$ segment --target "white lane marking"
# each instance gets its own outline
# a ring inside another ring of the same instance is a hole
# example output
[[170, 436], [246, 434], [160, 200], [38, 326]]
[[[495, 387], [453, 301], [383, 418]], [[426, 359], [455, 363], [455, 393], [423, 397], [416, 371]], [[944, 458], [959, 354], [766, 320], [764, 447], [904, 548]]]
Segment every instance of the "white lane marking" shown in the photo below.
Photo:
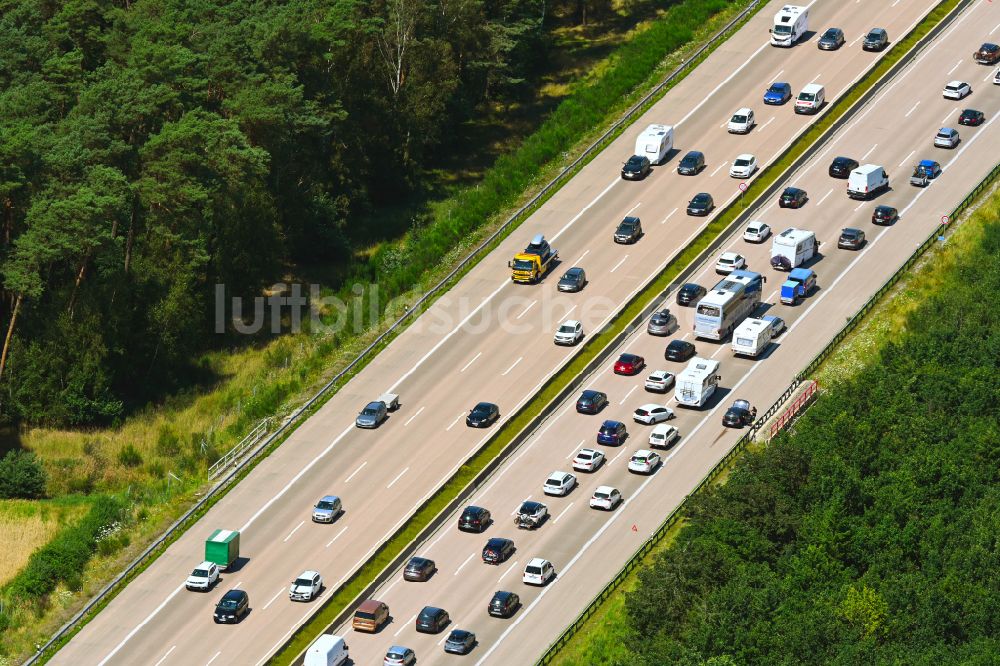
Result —
[[516, 318], [518, 320], [522, 318], [527, 312], [531, 310], [532, 307], [538, 303], [537, 299], [533, 301], [526, 307], [522, 311]]
[[908, 162], [909, 162], [910, 158], [915, 154], [915, 150], [912, 150], [898, 165], [898, 167], [901, 167]]
[[446, 431], [449, 431], [466, 416], [465, 412], [459, 414], [456, 418], [446, 429]]
[[875, 149], [878, 145], [876, 142], [862, 157], [861, 160], [865, 160]]
[[767, 79], [773, 83], [774, 82], [780, 82], [780, 76], [784, 73], [785, 69], [781, 69], [775, 74]]
[[475, 553], [471, 553], [456, 570], [453, 575], [457, 576], [464, 567], [475, 555]]
[[715, 176], [717, 172], [728, 164], [728, 162], [722, 162], [712, 173], [711, 171], [710, 177], [711, 177]]
[[[482, 354], [482, 352], [478, 352], [466, 365], [461, 368], [460, 373], [464, 373], [464, 371], [470, 367]], [[537, 300], [531, 304], [533, 305]], [[531, 307], [529, 304], [529, 308]]]
[[817, 203], [816, 206], [818, 206], [822, 204], [826, 199], [834, 190], [832, 187]]
[[943, 124], [949, 120], [955, 112], [951, 110], [943, 117], [939, 123], [939, 124]]
[[574, 446], [574, 447], [566, 457], [566, 460], [575, 456], [578, 450], [582, 448], [586, 440], [585, 439], [581, 439], [578, 445]]
[[962, 64], [962, 60], [959, 60], [949, 71], [945, 76], [949, 76]]
[[854, 209], [854, 212], [857, 212], [859, 210], [868, 203], [867, 201], [863, 201], [857, 205]]
[[333, 538], [330, 542], [327, 543], [325, 547], [327, 547], [327, 548], [335, 542], [348, 528], [348, 526], [344, 526]]
[[502, 582], [503, 578], [515, 568], [519, 561], [514, 561], [504, 572], [498, 579], [498, 584]]
[[265, 610], [286, 590], [282, 587], [265, 605], [262, 610]]
[[590, 250], [588, 249], [580, 256], [576, 263], [577, 264], [579, 264], [583, 259], [585, 257], [589, 254]]
[[993, 72], [989, 72], [983, 80], [983, 82], [986, 82], [993, 78], [995, 74]]
[[625, 449], [623, 448], [614, 458], [609, 461], [609, 466], [613, 464], [615, 462], [625, 453]]
[[174, 650], [177, 647], [174, 644], [164, 655], [160, 660], [158, 660], [154, 666], [160, 666]]
[[667, 220], [677, 212], [678, 208], [676, 207], [659, 223], [664, 224]]
[[1000, 28], [1000, 24], [997, 24], [988, 34], [988, 36], [992, 36], [995, 31], [999, 28]]
[[421, 406], [408, 420], [403, 423], [404, 427], [409, 425], [425, 408], [425, 406]]
[[240, 589], [243, 583], [243, 581], [239, 581], [235, 586], [234, 584], [233, 589]]
[[625, 402], [638, 387], [639, 386], [633, 386], [630, 390], [622, 399], [619, 403], [621, 406]]
[[407, 623], [403, 625], [398, 629], [394, 635], [394, 637], [398, 637], [400, 633], [401, 633], [409, 626], [413, 625], [416, 619], [418, 614], [415, 613]]
[[635, 204], [632, 208], [627, 211], [623, 217], [627, 217], [633, 213], [637, 208], [641, 206], [641, 202]]
[[904, 116], [905, 117], [909, 117], [919, 106], [921, 102], [918, 100], [907, 112]]
[[611, 270], [610, 272], [613, 273], [627, 260], [629, 255], [627, 253]]
[[574, 503], [575, 502], [570, 502], [565, 508], [558, 516], [553, 519], [553, 523], [554, 523], [558, 522], [561, 517], [571, 508]]
[[519, 505], [513, 509], [511, 513], [512, 516], [517, 514], [521, 504], [528, 501], [532, 496], [533, 495], [528, 495], [523, 499], [521, 503], [517, 504]]
[[367, 465], [367, 461], [364, 461], [360, 466], [345, 479], [345, 483], [350, 482], [353, 477], [358, 473]]
[[763, 301], [769, 303], [774, 296], [778, 293], [778, 289], [776, 289]]
[[709, 357], [714, 359], [716, 355], [726, 348], [726, 344], [720, 344], [716, 351]]
[[386, 487], [387, 490], [392, 487], [409, 469], [409, 467], [407, 467], [396, 476]]
[[297, 530], [301, 528], [305, 521], [303, 520], [284, 538], [283, 543], [288, 541], [294, 534]]
[[566, 313], [562, 316], [567, 317], [577, 308], [577, 305], [573, 305], [570, 309], [566, 311]]
[[756, 131], [759, 132], [763, 131], [763, 129], [767, 127], [775, 118], [776, 117], [771, 117], [771, 118], [764, 123], [764, 124], [759, 126]]
[[206, 664], [205, 666], [209, 666], [211, 664], [221, 655], [221, 651], [218, 651]]

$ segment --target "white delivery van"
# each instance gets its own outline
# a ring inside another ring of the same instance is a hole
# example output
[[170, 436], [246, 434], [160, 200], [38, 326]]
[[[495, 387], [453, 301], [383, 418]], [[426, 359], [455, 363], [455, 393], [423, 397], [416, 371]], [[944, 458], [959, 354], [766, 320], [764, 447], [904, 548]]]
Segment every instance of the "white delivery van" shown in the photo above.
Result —
[[676, 376], [675, 391], [675, 398], [680, 405], [694, 407], [702, 407], [714, 393], [721, 378], [718, 374], [719, 362], [715, 360], [693, 357], [686, 368]]
[[808, 8], [803, 6], [785, 5], [775, 14], [773, 25], [770, 31], [770, 43], [775, 46], [790, 47], [805, 35], [808, 30]]
[[349, 657], [347, 644], [342, 637], [329, 634], [323, 634], [310, 645], [304, 657], [304, 666], [340, 666], [346, 662]]
[[752, 318], [747, 318], [733, 331], [731, 346], [733, 354], [749, 356], [754, 358], [761, 354], [769, 345], [773, 337], [773, 328], [771, 320]]
[[813, 231], [791, 228], [773, 237], [770, 263], [773, 269], [788, 271], [801, 265], [812, 258], [818, 250], [818, 243]]
[[869, 164], [865, 164], [853, 170], [849, 175], [847, 189], [848, 196], [853, 199], [868, 199], [889, 188], [889, 180], [887, 174], [882, 166]]
[[819, 112], [825, 100], [825, 88], [819, 84], [812, 83], [803, 87], [796, 100], [794, 106], [795, 113], [800, 114], [814, 114]]
[[673, 126], [660, 124], [651, 124], [636, 138], [635, 151], [636, 155], [647, 157], [651, 164], [658, 165], [662, 163], [673, 148], [674, 132]]

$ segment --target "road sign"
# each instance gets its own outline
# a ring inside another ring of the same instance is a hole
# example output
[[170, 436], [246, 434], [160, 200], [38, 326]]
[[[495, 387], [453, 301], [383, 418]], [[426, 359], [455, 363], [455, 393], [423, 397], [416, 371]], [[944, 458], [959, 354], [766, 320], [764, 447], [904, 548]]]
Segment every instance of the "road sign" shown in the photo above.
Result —
[[941, 218], [941, 223], [942, 225], [946, 225], [949, 223], [950, 219], [948, 215], [943, 215]]
[[743, 182], [742, 181], [739, 185], [739, 190], [740, 188], [741, 192], [746, 192], [748, 189], [748, 184]]

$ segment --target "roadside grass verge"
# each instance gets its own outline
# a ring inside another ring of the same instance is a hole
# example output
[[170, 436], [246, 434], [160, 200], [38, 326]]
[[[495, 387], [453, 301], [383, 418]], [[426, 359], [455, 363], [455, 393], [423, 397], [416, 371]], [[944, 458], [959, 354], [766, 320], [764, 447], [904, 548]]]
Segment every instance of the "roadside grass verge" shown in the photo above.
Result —
[[49, 541], [60, 528], [77, 520], [88, 510], [89, 504], [84, 498], [73, 498], [68, 501], [62, 500], [0, 500], [0, 532], [3, 536], [3, 547], [0, 551], [0, 588], [10, 581], [27, 563], [32, 553]]

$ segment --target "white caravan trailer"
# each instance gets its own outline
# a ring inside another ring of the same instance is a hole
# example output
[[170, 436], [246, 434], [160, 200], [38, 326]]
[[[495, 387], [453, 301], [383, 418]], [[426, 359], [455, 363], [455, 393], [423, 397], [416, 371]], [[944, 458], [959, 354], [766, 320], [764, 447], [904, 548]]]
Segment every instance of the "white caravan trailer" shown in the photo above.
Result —
[[752, 357], [756, 357], [768, 347], [773, 337], [773, 330], [772, 321], [756, 318], [747, 318], [733, 332], [731, 348], [734, 355], [738, 354]]
[[635, 147], [635, 154], [647, 157], [651, 164], [658, 165], [662, 163], [673, 148], [674, 130], [673, 126], [660, 124], [651, 124], [637, 137]]
[[801, 265], [813, 257], [819, 248], [814, 232], [795, 228], [789, 228], [773, 238], [770, 265], [775, 269], [788, 271]]
[[803, 6], [785, 5], [775, 14], [773, 26], [770, 31], [771, 36], [770, 43], [775, 46], [790, 47], [804, 36], [808, 29], [808, 8]]
[[715, 360], [693, 357], [686, 368], [676, 376], [675, 398], [680, 405], [695, 407], [702, 407], [713, 394], [717, 387], [720, 378], [718, 371], [720, 364]]

